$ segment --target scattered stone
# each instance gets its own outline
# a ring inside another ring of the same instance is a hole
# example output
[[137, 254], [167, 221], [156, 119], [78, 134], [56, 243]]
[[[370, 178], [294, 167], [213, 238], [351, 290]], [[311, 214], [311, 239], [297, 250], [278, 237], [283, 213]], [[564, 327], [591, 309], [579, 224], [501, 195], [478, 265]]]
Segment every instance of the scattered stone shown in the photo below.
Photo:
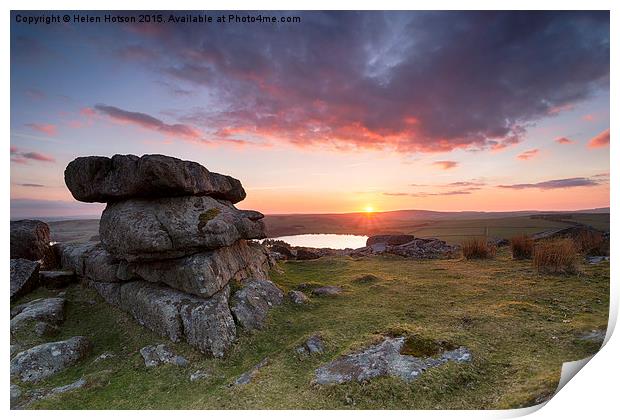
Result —
[[239, 281], [249, 278], [267, 278], [270, 265], [269, 257], [261, 244], [240, 240], [230, 246], [195, 254], [185, 257], [155, 261], [129, 263], [126, 269], [130, 276], [136, 276], [149, 282], [165, 284], [175, 289], [206, 298], [212, 296], [221, 290], [231, 281]]
[[36, 335], [40, 337], [46, 337], [44, 336], [50, 337], [58, 334], [60, 330], [57, 326], [49, 324], [50, 323], [40, 321], [36, 323], [34, 330]]
[[408, 258], [424, 259], [450, 258], [456, 256], [458, 251], [458, 246], [450, 245], [444, 241], [434, 238], [417, 238], [412, 235], [378, 235], [368, 238], [366, 247], [360, 248], [352, 251], [348, 254], [353, 257], [363, 257], [375, 255], [386, 254], [396, 255]]
[[265, 237], [263, 221], [263, 215], [259, 212], [238, 210], [230, 203], [205, 196], [186, 196], [182, 197], [168, 197], [153, 199], [131, 199], [107, 204], [100, 221], [100, 235], [104, 246], [112, 256], [129, 261], [137, 261], [154, 260], [180, 257], [201, 251], [230, 246], [240, 239], [260, 239]]
[[588, 332], [584, 333], [579, 337], [581, 340], [588, 341], [596, 343], [601, 343], [604, 341], [606, 334], [606, 330], [600, 329], [596, 329]]
[[53, 267], [56, 263], [54, 254], [50, 246], [51, 239], [49, 226], [44, 222], [37, 220], [20, 220], [10, 222], [10, 259], [16, 259], [20, 258], [35, 261], [41, 261], [44, 267]]
[[264, 358], [264, 359], [248, 371], [244, 373], [235, 380], [234, 385], [244, 385], [248, 384], [256, 377], [259, 372], [259, 370], [265, 366], [269, 363], [269, 358]]
[[39, 271], [39, 276], [40, 284], [45, 287], [49, 288], [56, 289], [62, 288], [72, 283], [77, 281], [74, 270], [56, 270], [54, 271]]
[[397, 337], [395, 338], [387, 338], [377, 345], [371, 346], [359, 352], [344, 356], [318, 368], [315, 372], [315, 382], [322, 385], [327, 384], [339, 384], [353, 381], [362, 382], [381, 376], [394, 376], [407, 381], [412, 381], [429, 369], [446, 363], [450, 361], [461, 362], [468, 362], [472, 359], [469, 350], [463, 347], [445, 351], [434, 357], [417, 357], [409, 355], [401, 354], [405, 341], [405, 337]]
[[98, 362], [109, 359], [116, 357], [114, 353], [110, 351], [106, 351], [98, 356], [94, 359], [94, 362]]
[[322, 338], [318, 335], [313, 335], [306, 340], [303, 345], [297, 348], [296, 352], [301, 355], [306, 355], [319, 354], [324, 352], [324, 346]]
[[22, 393], [21, 389], [18, 385], [12, 384], [10, 386], [10, 408], [14, 408], [21, 397]]
[[294, 304], [299, 305], [309, 302], [309, 299], [303, 292], [299, 291], [293, 290], [288, 292], [288, 296], [289, 298]]
[[10, 323], [11, 333], [20, 329], [31, 321], [38, 321], [53, 325], [59, 325], [64, 319], [65, 298], [48, 298], [46, 299], [37, 299], [27, 303], [15, 307], [12, 311], [12, 317]]
[[609, 261], [610, 260], [609, 256], [587, 256], [586, 258], [586, 262], [589, 264], [598, 264], [605, 261]]
[[311, 248], [305, 248], [299, 247], [295, 249], [295, 252], [296, 260], [312, 260], [317, 259], [321, 257], [321, 253]]
[[53, 388], [47, 396], [51, 396], [61, 394], [81, 388], [85, 386], [87, 382], [84, 378], [81, 378], [76, 381], [72, 383], [62, 386], [54, 388]]
[[40, 263], [36, 261], [32, 261], [21, 258], [16, 259], [11, 259], [10, 264], [10, 299], [13, 300], [28, 293], [36, 288], [39, 283], [39, 273]]
[[316, 288], [312, 290], [312, 293], [317, 296], [326, 297], [324, 296], [330, 297], [334, 297], [340, 295], [342, 292], [342, 288], [335, 286], [324, 286], [322, 287]]
[[188, 195], [211, 196], [235, 203], [244, 200], [246, 194], [239, 180], [232, 177], [210, 172], [200, 164], [162, 155], [144, 155], [140, 157], [132, 155], [115, 155], [111, 158], [94, 156], [77, 158], [68, 165], [65, 171], [65, 183], [76, 200], [87, 202], [108, 202], [137, 197], [149, 198]]
[[394, 246], [405, 244], [410, 242], [416, 239], [415, 235], [397, 234], [387, 235], [376, 235], [368, 237], [366, 242], [366, 246], [371, 246], [377, 244], [383, 244], [387, 245]]
[[237, 322], [246, 330], [263, 329], [267, 316], [268, 310], [274, 306], [281, 305], [283, 300], [283, 293], [272, 281], [261, 279], [251, 279], [245, 281], [243, 288], [235, 292], [231, 300], [231, 310]]
[[196, 372], [191, 373], [189, 378], [191, 383], [192, 382], [193, 382], [206, 379], [210, 377], [210, 374], [207, 372], [199, 370], [195, 371]]
[[139, 350], [145, 362], [147, 368], [158, 366], [161, 364], [170, 364], [182, 367], [187, 366], [189, 362], [183, 357], [175, 354], [164, 344], [160, 344], [156, 345], [152, 345], [144, 347]]
[[89, 340], [85, 337], [77, 336], [64, 341], [55, 342], [42, 344], [21, 352], [16, 355], [10, 362], [10, 375], [18, 377], [21, 381], [28, 382], [37, 382], [47, 378], [75, 364], [87, 355], [90, 351], [92, 346]]

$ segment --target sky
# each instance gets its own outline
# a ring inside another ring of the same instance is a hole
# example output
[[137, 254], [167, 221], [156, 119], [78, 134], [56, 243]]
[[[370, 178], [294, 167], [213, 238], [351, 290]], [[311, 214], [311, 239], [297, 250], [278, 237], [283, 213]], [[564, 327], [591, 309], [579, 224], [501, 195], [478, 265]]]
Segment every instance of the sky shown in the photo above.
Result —
[[[42, 12], [11, 12], [11, 217], [62, 217], [99, 215], [104, 205], [75, 202], [63, 181], [63, 170], [76, 156], [160, 153], [198, 162], [208, 169], [241, 179], [248, 197], [236, 206], [266, 213], [332, 213], [410, 209], [449, 211], [574, 210], [609, 206], [609, 12], [266, 12], [278, 18], [300, 16], [300, 23], [169, 23], [165, 12], [162, 23], [74, 23], [30, 24], [16, 21]], [[228, 12], [193, 12], [215, 18]], [[105, 12], [87, 12], [91, 16], [104, 16]], [[173, 12], [179, 18], [187, 13]]]

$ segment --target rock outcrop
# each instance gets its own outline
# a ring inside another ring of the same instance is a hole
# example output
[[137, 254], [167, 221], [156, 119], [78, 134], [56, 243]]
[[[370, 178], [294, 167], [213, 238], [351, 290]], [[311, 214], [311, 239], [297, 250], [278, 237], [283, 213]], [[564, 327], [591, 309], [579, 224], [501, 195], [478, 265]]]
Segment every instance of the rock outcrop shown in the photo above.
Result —
[[24, 382], [37, 382], [53, 375], [73, 365], [79, 361], [89, 353], [92, 347], [90, 342], [86, 337], [77, 336], [64, 341], [54, 342], [42, 344], [21, 352], [11, 359], [10, 366], [10, 375], [17, 377]]
[[58, 325], [64, 321], [65, 298], [48, 298], [46, 299], [37, 299], [22, 305], [17, 305], [11, 312], [10, 329], [12, 333], [33, 321], [37, 321], [52, 325]]
[[427, 370], [451, 361], [458, 362], [468, 362], [472, 359], [468, 349], [464, 347], [459, 347], [441, 352], [436, 355], [425, 357], [418, 357], [401, 353], [406, 341], [405, 337], [385, 338], [381, 343], [355, 353], [341, 357], [329, 363], [318, 368], [315, 372], [315, 384], [339, 384], [353, 381], [358, 382], [364, 382], [380, 376], [394, 376], [408, 382], [416, 379]]
[[417, 238], [412, 235], [378, 235], [367, 238], [367, 246], [354, 250], [349, 254], [353, 257], [361, 257], [382, 254], [389, 254], [416, 259], [426, 259], [449, 258], [456, 256], [458, 252], [458, 247], [449, 244], [444, 241], [434, 238]]
[[[100, 222], [100, 243], [55, 245], [64, 269], [70, 269], [83, 278], [109, 303], [131, 314], [139, 323], [174, 342], [185, 341], [209, 356], [223, 357], [237, 338], [235, 318], [242, 329], [263, 328], [268, 308], [282, 303], [282, 293], [267, 277], [273, 261], [263, 246], [250, 240], [264, 238], [263, 214], [255, 211], [237, 209], [234, 204], [246, 197], [240, 181], [230, 177], [210, 172], [199, 164], [159, 155], [146, 155], [142, 157], [116, 155], [112, 158], [98, 157], [78, 158], [69, 164], [65, 172], [66, 184], [76, 199], [87, 202], [100, 201], [107, 203]], [[230, 282], [241, 289], [230, 299]]]
[[21, 258], [10, 260], [10, 299], [13, 300], [31, 291], [39, 285], [39, 273], [40, 263], [37, 261], [32, 261]]
[[77, 158], [69, 164], [65, 170], [65, 183], [76, 200], [86, 202], [109, 202], [139, 197], [147, 198], [158, 197], [187, 196], [191, 195], [202, 196], [207, 195], [235, 203], [243, 200], [247, 196], [239, 180], [231, 177], [211, 172], [198, 163], [161, 155], [145, 155], [141, 157], [130, 155], [115, 155], [111, 158], [91, 156]]
[[10, 222], [10, 257], [13, 259], [21, 258], [33, 261], [40, 261], [44, 268], [55, 266], [55, 257], [50, 245], [51, 239], [49, 226], [44, 222], [37, 220], [19, 220]]

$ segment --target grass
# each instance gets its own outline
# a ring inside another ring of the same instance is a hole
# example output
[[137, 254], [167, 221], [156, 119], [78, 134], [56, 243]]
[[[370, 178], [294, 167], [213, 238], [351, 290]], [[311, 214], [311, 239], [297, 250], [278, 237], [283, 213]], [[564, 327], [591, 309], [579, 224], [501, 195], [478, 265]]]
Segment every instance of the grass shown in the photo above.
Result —
[[468, 239], [463, 242], [461, 247], [462, 251], [464, 257], [469, 260], [474, 259], [485, 259], [492, 258], [496, 255], [497, 249], [495, 245], [489, 244], [487, 239], [482, 237], [474, 237]]
[[533, 254], [534, 246], [534, 241], [529, 237], [525, 235], [520, 235], [514, 237], [510, 239], [510, 247], [513, 259], [531, 259]]
[[541, 241], [535, 245], [534, 251], [533, 264], [538, 272], [557, 274], [573, 274], [577, 273], [578, 269], [577, 265], [579, 260], [578, 247], [572, 239], [568, 238], [560, 238]]
[[[582, 332], [606, 326], [609, 301], [609, 262], [585, 266], [580, 274], [560, 277], [536, 273], [529, 261], [513, 261], [508, 250], [502, 248], [494, 260], [443, 260], [419, 261], [393, 257], [375, 257], [356, 260], [340, 257], [280, 263], [281, 270], [272, 272], [272, 279], [287, 292], [302, 283], [342, 286], [344, 293], [336, 298], [313, 298], [311, 304], [298, 306], [288, 303], [271, 311], [266, 329], [253, 334], [242, 334], [228, 357], [223, 360], [209, 360], [183, 343], [171, 344], [174, 351], [188, 358], [191, 364], [186, 368], [166, 366], [146, 369], [138, 350], [143, 346], [166, 341], [140, 326], [128, 315], [104, 303], [92, 290], [74, 284], [68, 290], [67, 317], [57, 340], [84, 334], [94, 342], [94, 351], [87, 360], [35, 386], [47, 388], [67, 384], [83, 376], [89, 379], [89, 387], [33, 404], [38, 409], [244, 409], [248, 408], [297, 409], [467, 409], [520, 407], [530, 405], [553, 392], [558, 382], [562, 362], [584, 358], [598, 351], [597, 344], [577, 339]], [[323, 363], [377, 341], [381, 335], [400, 333], [417, 338], [406, 346], [411, 352], [433, 352], [437, 345], [465, 345], [472, 351], [473, 362], [463, 364], [449, 363], [428, 371], [411, 384], [394, 378], [378, 378], [367, 383], [330, 386], [311, 386], [314, 370]], [[325, 342], [326, 352], [302, 360], [295, 354], [295, 348], [312, 334], [320, 334]], [[271, 360], [248, 386], [230, 387], [230, 382], [266, 357]], [[210, 372], [210, 379], [191, 383], [187, 377], [197, 369]], [[95, 363], [94, 358], [105, 351], [113, 351], [118, 357]], [[26, 299], [54, 294], [40, 288]], [[356, 280], [369, 275], [374, 276], [370, 282]]]

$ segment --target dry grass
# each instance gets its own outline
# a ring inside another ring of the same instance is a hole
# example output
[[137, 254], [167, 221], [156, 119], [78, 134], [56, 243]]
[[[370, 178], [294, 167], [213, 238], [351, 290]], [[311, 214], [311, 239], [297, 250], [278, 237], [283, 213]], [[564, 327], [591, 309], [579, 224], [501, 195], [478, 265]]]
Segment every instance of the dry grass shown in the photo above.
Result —
[[462, 249], [463, 255], [467, 260], [476, 259], [484, 259], [493, 258], [496, 254], [497, 250], [496, 246], [488, 243], [487, 238], [478, 237], [468, 239], [462, 243]]
[[510, 239], [510, 245], [513, 259], [531, 259], [533, 254], [534, 244], [533, 240], [529, 237], [525, 235], [519, 235], [521, 236], [516, 236]]
[[534, 255], [533, 262], [534, 266], [539, 273], [564, 274], [572, 274], [577, 272], [577, 263], [579, 258], [578, 247], [572, 239], [568, 238], [560, 238], [558, 239], [548, 240], [537, 243], [534, 249]]
[[607, 255], [609, 251], [609, 245], [600, 232], [588, 231], [581, 231], [575, 239], [576, 246], [580, 252], [586, 255]]

